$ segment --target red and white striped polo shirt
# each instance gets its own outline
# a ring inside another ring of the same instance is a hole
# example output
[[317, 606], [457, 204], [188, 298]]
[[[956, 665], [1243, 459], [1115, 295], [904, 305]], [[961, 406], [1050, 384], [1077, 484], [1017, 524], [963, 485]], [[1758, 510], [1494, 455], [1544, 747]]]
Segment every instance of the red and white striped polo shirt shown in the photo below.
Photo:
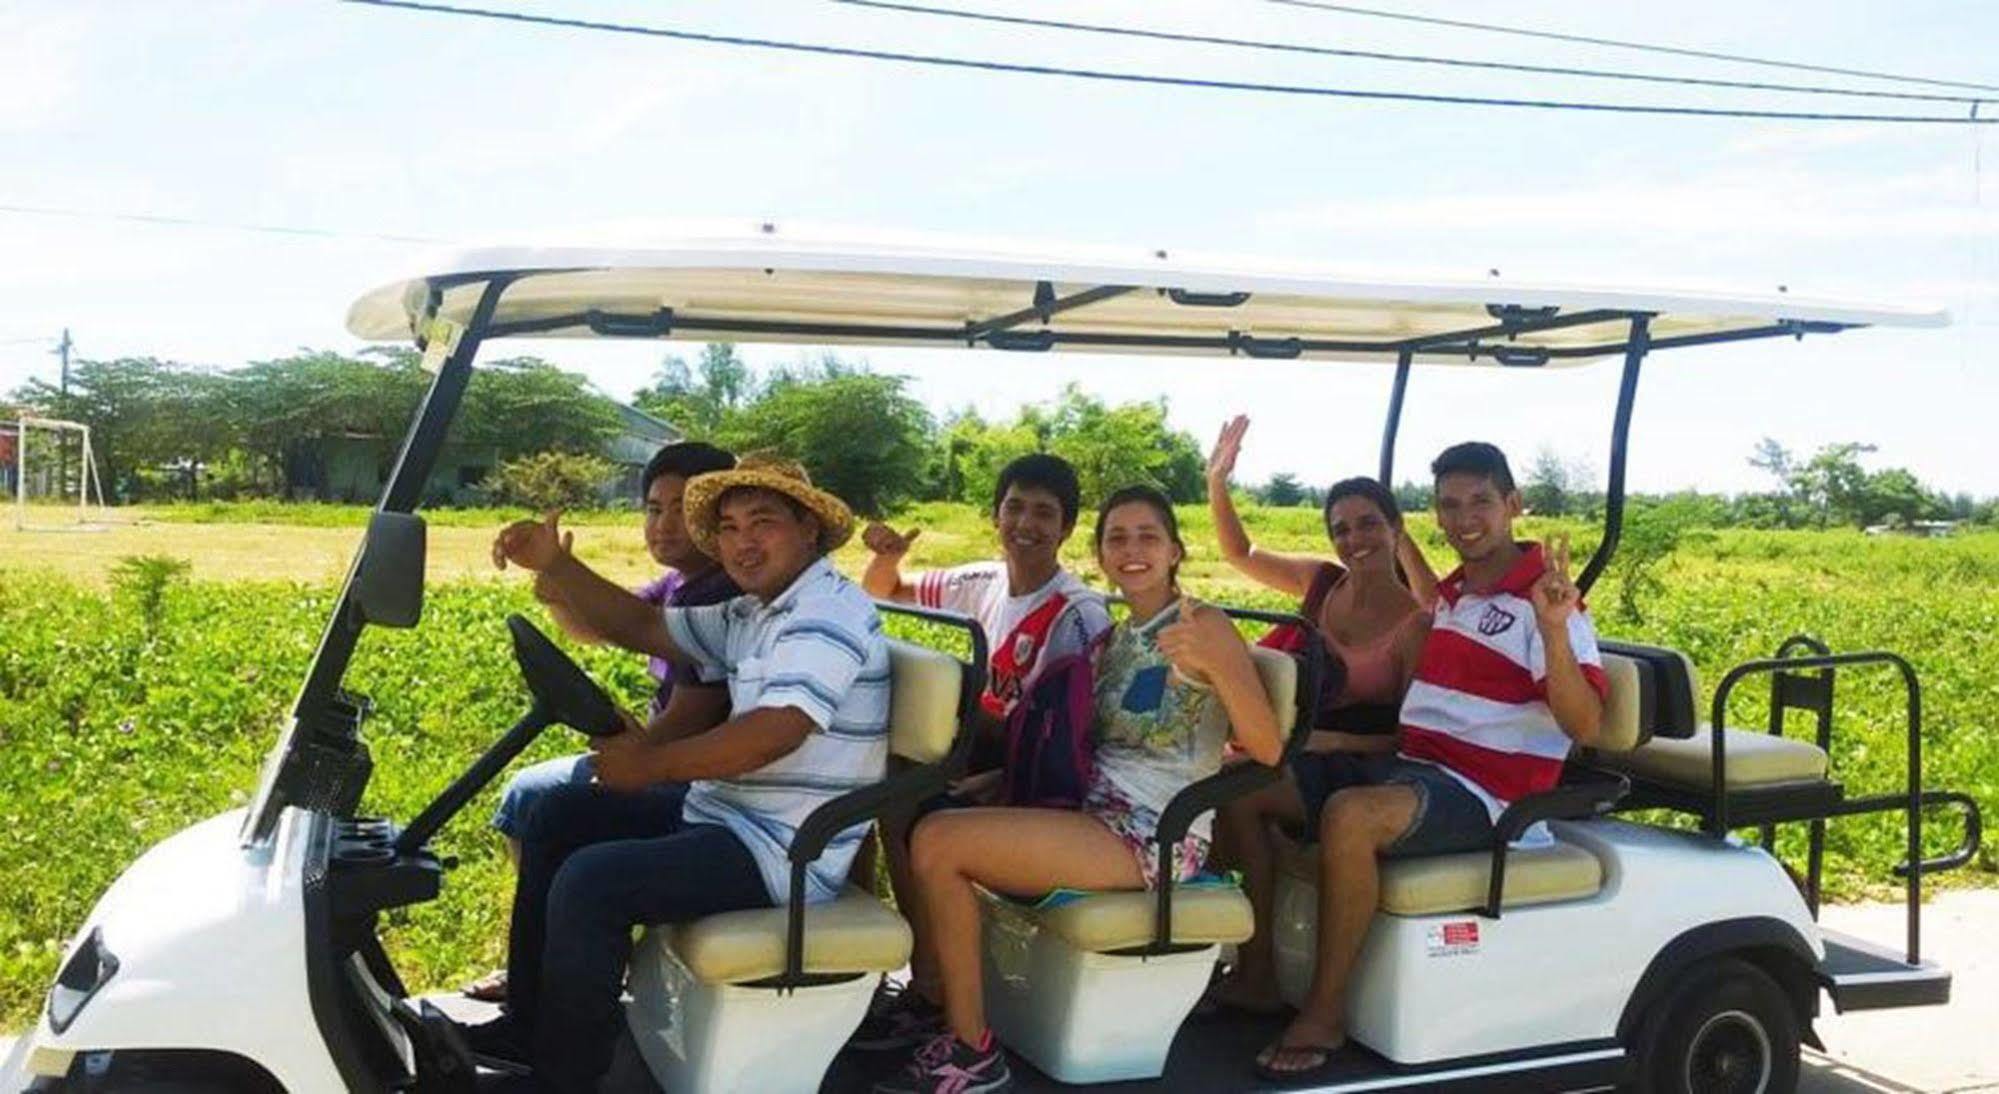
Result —
[[[1571, 743], [1556, 721], [1546, 699], [1546, 656], [1529, 593], [1545, 569], [1540, 545], [1524, 545], [1524, 555], [1489, 593], [1466, 591], [1462, 567], [1441, 582], [1433, 622], [1401, 710], [1403, 757], [1440, 765], [1484, 801], [1495, 821], [1509, 802], [1556, 785]], [[1608, 693], [1593, 625], [1580, 607], [1568, 620], [1571, 647], [1586, 678], [1602, 697]]]

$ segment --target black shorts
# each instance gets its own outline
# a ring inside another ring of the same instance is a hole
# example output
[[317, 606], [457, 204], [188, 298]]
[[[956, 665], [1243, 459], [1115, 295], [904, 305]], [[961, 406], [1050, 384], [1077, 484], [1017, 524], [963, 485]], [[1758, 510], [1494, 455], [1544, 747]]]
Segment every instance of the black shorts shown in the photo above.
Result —
[[1378, 785], [1385, 781], [1396, 757], [1392, 752], [1366, 753], [1347, 751], [1299, 752], [1291, 759], [1291, 769], [1303, 802], [1307, 833], [1316, 833], [1318, 818], [1328, 799], [1336, 792], [1347, 787]]

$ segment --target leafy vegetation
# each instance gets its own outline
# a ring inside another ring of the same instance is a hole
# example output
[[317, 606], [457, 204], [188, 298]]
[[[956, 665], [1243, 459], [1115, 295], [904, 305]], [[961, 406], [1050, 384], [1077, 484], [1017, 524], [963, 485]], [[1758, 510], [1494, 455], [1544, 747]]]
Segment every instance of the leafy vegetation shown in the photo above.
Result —
[[600, 457], [582, 453], [538, 452], [500, 464], [489, 482], [489, 491], [495, 502], [521, 506], [536, 512], [557, 509], [583, 508], [594, 504], [599, 496], [599, 487], [612, 474], [612, 464]]
[[[44, 381], [32, 380], [12, 398], [46, 415], [88, 424], [107, 495], [114, 501], [172, 498], [271, 496], [329, 498], [338, 494], [326, 470], [329, 442], [362, 443], [381, 461], [390, 457], [431, 380], [412, 351], [388, 349], [353, 357], [317, 350], [219, 372], [144, 357], [77, 363], [66, 396]], [[532, 357], [486, 362], [472, 375], [452, 437], [455, 444], [504, 460], [537, 451], [592, 452], [619, 427], [616, 408], [579, 376]]]
[[[0, 811], [10, 851], [0, 862], [0, 1029], [31, 1022], [63, 945], [108, 883], [146, 847], [200, 819], [244, 804], [317, 638], [334, 591], [329, 584], [187, 580], [175, 558], [130, 559], [103, 590], [50, 570], [0, 569]], [[1735, 662], [1766, 655], [1791, 633], [1814, 633], [1837, 650], [1888, 648], [1908, 654], [1923, 677], [1926, 782], [1972, 793], [1987, 811], [1999, 810], [1999, 738], [1985, 724], [1999, 702], [1999, 647], [1985, 639], [1999, 628], [1999, 534], [1932, 540], [1868, 537], [1855, 531], [1793, 532], [1721, 530], [1657, 555], [1641, 578], [1642, 621], [1621, 607], [1631, 570], [1617, 564], [1590, 598], [1604, 633], [1685, 649], [1710, 683]], [[458, 580], [433, 585], [418, 629], [369, 633], [349, 676], [378, 706], [365, 734], [377, 765], [364, 808], [408, 819], [517, 716], [526, 698], [507, 650], [502, 621], [511, 610], [541, 618], [522, 581]], [[390, 949], [414, 987], [442, 989], [501, 960], [510, 878], [499, 843], [483, 826], [498, 788], [490, 788], [441, 834], [442, 849], [460, 860], [441, 900], [390, 918]], [[1901, 685], [1891, 674], [1855, 669], [1840, 673], [1834, 764], [1852, 794], [1890, 792], [1902, 784]], [[1849, 898], [1887, 888], [1902, 846], [1894, 818], [1841, 819], [1830, 826], [1827, 869], [1833, 894]], [[897, 518], [925, 529], [909, 564], [929, 568], [991, 555], [993, 534], [981, 507], [927, 502]], [[1190, 590], [1221, 602], [1281, 606], [1284, 598], [1248, 585], [1219, 559], [1204, 507], [1180, 513], [1192, 554], [1182, 574]], [[1324, 551], [1324, 534], [1313, 509], [1246, 506], [1242, 514], [1256, 541], [1284, 551]], [[640, 659], [583, 647], [577, 658], [614, 693], [638, 705], [646, 690]], [[1762, 725], [1764, 689], [1743, 687], [1730, 720], [1737, 725]], [[1521, 533], [1574, 532], [1581, 555], [1592, 534], [1582, 526], [1532, 517]], [[578, 748], [578, 738], [553, 729], [522, 763]], [[1096, 581], [1084, 534], [1067, 544], [1065, 560]], [[1447, 557], [1433, 527], [1418, 516], [1411, 528], [1435, 560]], [[1993, 882], [1991, 853], [1972, 872], [1949, 875], [1954, 881]], [[358, 525], [364, 509], [296, 507]], [[1779, 849], [1800, 862], [1803, 830], [1782, 833]], [[1929, 826], [1933, 854], [1956, 839], [1948, 824]], [[837, 560], [850, 573], [862, 562], [855, 547]]]

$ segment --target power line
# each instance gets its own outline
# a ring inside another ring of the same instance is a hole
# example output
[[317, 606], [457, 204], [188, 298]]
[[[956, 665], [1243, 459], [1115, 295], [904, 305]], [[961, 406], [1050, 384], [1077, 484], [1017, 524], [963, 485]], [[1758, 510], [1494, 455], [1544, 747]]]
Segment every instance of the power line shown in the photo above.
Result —
[[218, 228], [238, 231], [299, 237], [371, 240], [375, 241], [432, 245], [449, 245], [452, 241], [428, 237], [345, 231], [281, 225], [216, 221], [156, 214], [0, 203], [0, 213], [129, 222], [180, 227]]
[[1776, 68], [1858, 77], [1888, 81], [1999, 92], [1999, 85], [1911, 76], [1884, 72], [1819, 65], [1613, 39], [1383, 10], [1317, 0], [1263, 0], [1271, 4], [1518, 36]]
[[1568, 110], [1590, 112], [1805, 121], [1875, 122], [1917, 124], [1994, 124], [1999, 118], [1727, 109], [1559, 100], [1502, 98], [1237, 81], [1006, 62], [720, 34], [512, 12], [412, 0], [340, 0], [347, 3], [556, 27], [638, 35], [827, 56], [837, 56], [950, 68], [1065, 77], [1111, 82], [1361, 100]]
[[1215, 45], [1278, 52], [1487, 70], [1718, 88], [1886, 99], [1977, 104], [1983, 100], [1969, 96], [1718, 79], [1613, 70], [1537, 65], [1329, 47], [1267, 40], [1246, 39], [1122, 26], [1026, 17], [937, 7], [886, 0], [829, 0], [842, 5], [994, 23], [1205, 45]]

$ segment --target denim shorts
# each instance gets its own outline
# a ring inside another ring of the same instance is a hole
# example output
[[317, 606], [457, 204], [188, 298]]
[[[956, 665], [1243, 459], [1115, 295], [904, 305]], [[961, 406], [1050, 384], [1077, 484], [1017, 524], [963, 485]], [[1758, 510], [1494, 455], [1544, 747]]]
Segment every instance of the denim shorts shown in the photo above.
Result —
[[1405, 830], [1380, 853], [1385, 857], [1408, 858], [1490, 849], [1495, 832], [1487, 805], [1453, 776], [1437, 765], [1396, 757], [1381, 775], [1381, 785], [1409, 785], [1417, 797], [1415, 813]]
[[1381, 785], [1396, 762], [1395, 756], [1388, 752], [1367, 753], [1348, 751], [1311, 752], [1302, 750], [1291, 758], [1289, 765], [1303, 805], [1307, 832], [1316, 832], [1318, 820], [1327, 800], [1335, 793], [1348, 787]]

